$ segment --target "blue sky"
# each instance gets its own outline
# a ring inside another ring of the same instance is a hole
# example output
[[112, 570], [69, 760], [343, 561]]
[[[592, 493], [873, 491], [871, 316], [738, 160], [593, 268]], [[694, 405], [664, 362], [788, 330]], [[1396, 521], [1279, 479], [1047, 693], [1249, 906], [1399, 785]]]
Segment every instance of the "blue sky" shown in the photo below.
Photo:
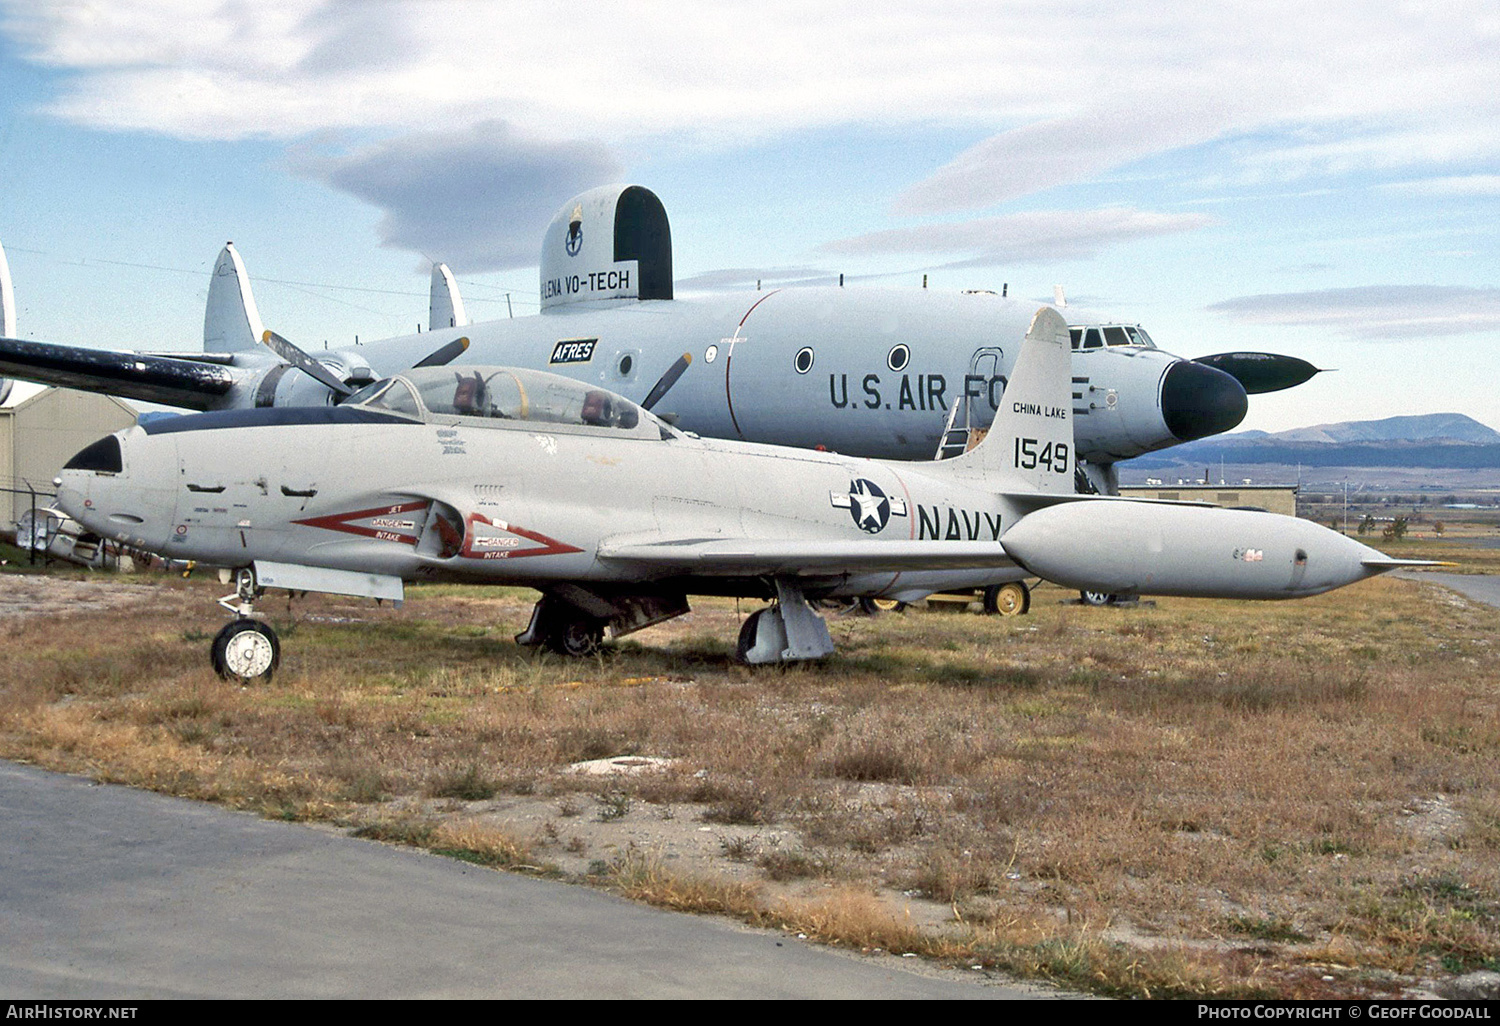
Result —
[[22, 336], [114, 347], [184, 349], [198, 346], [209, 271], [223, 241], [233, 239], [247, 262], [266, 325], [313, 346], [410, 331], [425, 317], [428, 259], [449, 261], [476, 319], [536, 309], [536, 253], [543, 227], [574, 192], [611, 181], [636, 181], [662, 197], [672, 222], [679, 289], [847, 274], [856, 287], [997, 288], [1044, 300], [1062, 282], [1072, 303], [1144, 324], [1163, 347], [1187, 357], [1241, 348], [1285, 352], [1337, 370], [1291, 392], [1254, 398], [1245, 426], [1273, 430], [1331, 421], [1457, 410], [1500, 429], [1493, 393], [1500, 336], [1500, 11], [1491, 0], [1256, 2], [1157, 5], [1033, 0], [1023, 3], [753, 3], [219, 2], [0, 3], [0, 239], [10, 259]]

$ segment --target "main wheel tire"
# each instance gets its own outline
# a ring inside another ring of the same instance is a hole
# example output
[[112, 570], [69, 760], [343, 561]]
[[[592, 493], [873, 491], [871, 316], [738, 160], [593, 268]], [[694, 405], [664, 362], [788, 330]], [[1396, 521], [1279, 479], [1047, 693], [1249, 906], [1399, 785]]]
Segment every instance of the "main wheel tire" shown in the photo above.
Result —
[[561, 624], [556, 630], [551, 639], [551, 648], [557, 653], [572, 657], [585, 657], [595, 654], [603, 644], [604, 624], [597, 621], [576, 619]]
[[273, 629], [264, 622], [248, 618], [239, 618], [226, 625], [216, 636], [211, 648], [211, 661], [216, 672], [223, 680], [248, 684], [269, 682], [279, 663], [279, 640]]
[[1021, 582], [1008, 582], [1000, 585], [991, 585], [984, 590], [983, 607], [986, 614], [1009, 617], [1023, 615], [1029, 611], [1030, 593], [1026, 585]]
[[863, 597], [858, 600], [862, 612], [869, 616], [876, 616], [882, 613], [901, 612], [906, 609], [906, 603], [887, 598], [879, 598]]
[[769, 610], [761, 609], [749, 615], [743, 622], [738, 635], [736, 647], [736, 661], [742, 664], [746, 663], [748, 654], [755, 644], [757, 637], [759, 620]]
[[1080, 597], [1083, 604], [1096, 607], [1112, 604], [1117, 600], [1115, 594], [1094, 590], [1085, 590], [1080, 592]]

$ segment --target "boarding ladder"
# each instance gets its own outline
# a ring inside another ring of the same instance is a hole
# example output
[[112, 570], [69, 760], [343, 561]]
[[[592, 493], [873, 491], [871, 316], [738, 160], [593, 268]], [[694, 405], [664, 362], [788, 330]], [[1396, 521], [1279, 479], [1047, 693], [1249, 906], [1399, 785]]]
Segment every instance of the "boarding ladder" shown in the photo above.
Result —
[[[962, 454], [977, 445], [986, 433], [985, 429], [974, 427], [972, 409], [973, 397], [966, 396], [960, 401], [955, 401], [950, 410], [933, 460], [941, 460]], [[959, 414], [961, 407], [963, 412], [962, 424], [959, 423]]]

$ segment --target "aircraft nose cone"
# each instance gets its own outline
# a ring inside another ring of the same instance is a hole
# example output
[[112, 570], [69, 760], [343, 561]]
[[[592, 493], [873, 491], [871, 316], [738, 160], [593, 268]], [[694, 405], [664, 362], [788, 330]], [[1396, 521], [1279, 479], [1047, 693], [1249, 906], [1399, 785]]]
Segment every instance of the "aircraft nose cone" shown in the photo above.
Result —
[[1182, 360], [1173, 364], [1167, 371], [1162, 385], [1161, 406], [1163, 419], [1169, 431], [1180, 441], [1191, 441], [1230, 430], [1242, 421], [1248, 409], [1248, 398], [1244, 387], [1231, 375], [1196, 362]]

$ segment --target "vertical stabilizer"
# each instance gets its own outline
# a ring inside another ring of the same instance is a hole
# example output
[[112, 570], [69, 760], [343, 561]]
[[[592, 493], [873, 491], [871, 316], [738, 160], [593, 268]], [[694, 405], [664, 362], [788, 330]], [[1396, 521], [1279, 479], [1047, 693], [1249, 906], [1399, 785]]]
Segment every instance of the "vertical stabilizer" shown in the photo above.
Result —
[[0, 250], [0, 337], [14, 338], [16, 329], [13, 287], [7, 260], [2, 247]]
[[204, 325], [204, 351], [209, 352], [231, 352], [257, 348], [264, 331], [252, 293], [249, 278], [239, 254], [231, 242], [225, 245], [215, 265], [209, 288]]
[[982, 480], [984, 486], [997, 491], [1056, 493], [1073, 493], [1075, 463], [1071, 391], [1072, 357], [1069, 331], [1065, 319], [1052, 307], [1042, 307], [1034, 316], [1003, 393], [1000, 406], [984, 440], [967, 454], [931, 465], [935, 468], [950, 468], [956, 475]]
[[430, 291], [429, 332], [470, 324], [455, 280], [446, 264], [438, 263], [433, 266]]
[[541, 308], [543, 313], [581, 302], [664, 300], [673, 299], [672, 256], [670, 229], [664, 206], [654, 193], [640, 186], [612, 185], [589, 190], [564, 204], [545, 232], [540, 262]]

